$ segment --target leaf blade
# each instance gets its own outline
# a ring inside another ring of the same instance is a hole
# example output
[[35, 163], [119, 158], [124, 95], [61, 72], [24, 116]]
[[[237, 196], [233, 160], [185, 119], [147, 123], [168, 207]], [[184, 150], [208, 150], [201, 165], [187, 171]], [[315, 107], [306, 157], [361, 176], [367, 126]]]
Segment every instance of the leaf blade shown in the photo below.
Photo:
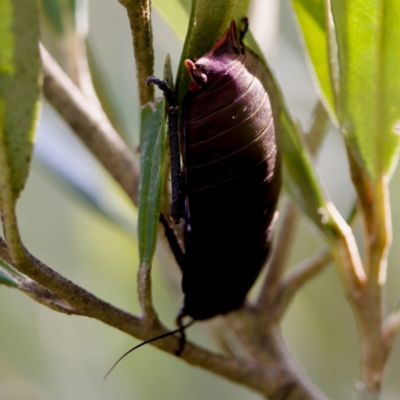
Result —
[[141, 158], [140, 163], [141, 171], [139, 187], [139, 204], [138, 227], [139, 257], [141, 262], [150, 265], [155, 250], [162, 188], [163, 166], [165, 147], [165, 120], [164, 116], [165, 100], [149, 104], [142, 109], [141, 116], [142, 125], [141, 128]]
[[[8, 26], [8, 34], [13, 35], [13, 47], [8, 42], [8, 49], [12, 54], [13, 70], [0, 70], [0, 120], [1, 142], [6, 154], [9, 171], [9, 184], [12, 188], [14, 200], [17, 199], [26, 182], [29, 171], [39, 107], [39, 85], [40, 63], [38, 46], [39, 36], [39, 29], [38, 6], [36, 1], [28, 2], [21, 0], [6, 0], [12, 11], [12, 24]], [[4, 21], [5, 16], [0, 14], [0, 23], [1, 29], [5, 30]]]
[[331, 60], [329, 53], [329, 32], [327, 28], [327, 21], [324, 0], [292, 0], [292, 5], [296, 15], [298, 23], [300, 27], [311, 64], [312, 64], [316, 79], [318, 82], [318, 87], [322, 101], [334, 122], [338, 120], [335, 95], [332, 83], [333, 76], [330, 67]]
[[341, 0], [334, 0], [331, 5], [338, 38], [340, 70], [341, 74], [340, 83], [341, 87], [340, 96], [341, 109], [340, 124], [347, 144], [365, 170], [372, 179], [390, 174], [393, 170], [397, 160], [400, 142], [400, 78], [398, 72], [400, 57], [398, 50], [398, 44], [400, 40], [400, 26], [397, 20], [397, 16], [400, 11], [400, 3], [394, 0], [382, 0], [374, 2], [365, 2], [358, 0], [353, 0], [345, 2]]

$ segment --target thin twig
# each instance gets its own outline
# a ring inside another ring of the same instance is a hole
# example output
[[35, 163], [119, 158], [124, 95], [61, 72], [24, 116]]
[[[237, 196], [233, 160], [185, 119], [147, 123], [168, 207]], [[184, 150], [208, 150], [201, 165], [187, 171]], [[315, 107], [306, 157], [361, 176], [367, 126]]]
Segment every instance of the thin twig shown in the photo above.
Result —
[[398, 311], [393, 312], [387, 316], [384, 322], [382, 332], [384, 342], [387, 348], [390, 349], [392, 348], [398, 334], [400, 330], [400, 310], [396, 310]]
[[261, 308], [270, 308], [272, 305], [271, 300], [275, 298], [276, 293], [289, 256], [289, 250], [292, 244], [293, 239], [298, 218], [297, 212], [294, 206], [288, 201], [284, 208], [283, 215], [280, 228], [274, 240], [275, 245], [271, 259], [269, 263], [269, 268], [265, 280], [261, 289], [259, 297], [257, 301], [257, 306]]
[[143, 106], [150, 101], [154, 101], [154, 89], [153, 85], [149, 86], [146, 85], [146, 81], [147, 77], [154, 75], [154, 54], [152, 41], [151, 18], [151, 13], [150, 0], [119, 0], [120, 3], [126, 8], [130, 24], [133, 41], [139, 91], [140, 104]]
[[137, 204], [139, 175], [138, 165], [129, 149], [114, 129], [103, 111], [96, 105], [90, 102], [66, 75], [45, 49], [42, 45], [41, 52], [43, 71], [43, 91], [46, 98], [57, 110], [87, 147], [121, 186], [135, 204]]
[[[331, 254], [328, 249], [322, 250], [311, 258], [303, 261], [299, 265], [294, 267], [281, 281], [275, 296], [277, 296], [271, 301], [275, 306], [274, 312], [275, 311], [278, 318], [282, 316], [299, 289], [309, 280], [321, 272], [332, 259]], [[350, 226], [354, 224], [357, 214], [357, 209], [356, 204], [354, 204], [348, 216], [347, 221]]]
[[144, 262], [142, 262], [139, 267], [138, 276], [138, 281], [137, 281], [139, 300], [141, 305], [142, 311], [144, 317], [148, 323], [152, 323], [158, 319], [157, 314], [154, 308], [152, 301], [151, 271], [151, 267]]
[[358, 297], [360, 289], [366, 284], [366, 276], [356, 241], [351, 228], [332, 203], [328, 201], [326, 204], [326, 211], [329, 216], [330, 222], [330, 240], [332, 257], [334, 260], [346, 294], [351, 297], [355, 296]]
[[291, 272], [287, 274], [281, 282], [280, 286], [277, 291], [275, 300], [276, 312], [279, 319], [282, 316], [295, 295], [296, 295], [300, 288], [312, 278], [322, 271], [332, 260], [329, 250], [326, 249], [321, 251], [320, 253], [309, 259], [304, 261], [299, 265], [294, 268]]
[[313, 114], [314, 118], [313, 123], [308, 133], [304, 135], [305, 142], [308, 150], [311, 155], [315, 156], [319, 148], [324, 137], [324, 134], [326, 130], [326, 126], [329, 120], [329, 116], [324, 106], [319, 99], [314, 109]]

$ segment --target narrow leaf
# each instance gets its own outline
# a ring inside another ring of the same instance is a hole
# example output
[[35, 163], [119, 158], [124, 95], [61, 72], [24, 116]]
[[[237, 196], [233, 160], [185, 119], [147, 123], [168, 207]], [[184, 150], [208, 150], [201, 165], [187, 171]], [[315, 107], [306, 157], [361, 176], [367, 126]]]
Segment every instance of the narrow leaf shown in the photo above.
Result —
[[150, 103], [143, 108], [141, 115], [141, 159], [140, 164], [141, 168], [139, 202], [138, 230], [139, 242], [139, 253], [140, 261], [150, 265], [155, 250], [162, 188], [163, 164], [165, 148], [165, 120], [164, 116], [165, 100], [154, 103]]
[[7, 262], [0, 258], [0, 267], [4, 270], [5, 270], [12, 275], [18, 276], [22, 278], [23, 276], [25, 279], [25, 275], [22, 274]]
[[332, 10], [336, 28], [339, 50], [340, 72], [340, 125], [348, 146], [355, 155], [360, 163], [372, 178], [386, 175], [391, 173], [397, 160], [400, 138], [400, 77], [399, 73], [400, 57], [399, 47], [400, 39], [400, 26], [398, 19], [400, 12], [400, 2], [396, 0], [365, 1], [361, 0], [332, 0]]
[[338, 120], [335, 101], [336, 103], [332, 82], [335, 77], [334, 71], [330, 72], [330, 60], [333, 61], [329, 54], [329, 45], [330, 41], [329, 34], [327, 13], [325, 9], [326, 0], [292, 0], [292, 4], [301, 30], [308, 53], [318, 84], [317, 86], [321, 94], [321, 98], [334, 123]]
[[16, 200], [24, 186], [28, 175], [35, 131], [38, 114], [39, 98], [39, 81], [40, 63], [38, 46], [39, 34], [38, 5], [36, 1], [13, 0], [2, 0], [0, 8], [0, 93], [0, 143], [6, 156], [6, 160], [8, 172], [7, 183], [12, 189], [13, 197]]

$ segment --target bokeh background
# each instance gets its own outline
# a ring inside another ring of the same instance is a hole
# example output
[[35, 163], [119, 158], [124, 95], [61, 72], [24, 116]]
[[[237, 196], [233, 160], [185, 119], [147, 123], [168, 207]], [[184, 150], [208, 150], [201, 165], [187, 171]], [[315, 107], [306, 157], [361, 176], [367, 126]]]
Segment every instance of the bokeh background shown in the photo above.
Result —
[[[59, 314], [40, 305], [16, 290], [0, 286], [0, 398], [6, 400], [133, 399], [137, 400], [220, 399], [261, 399], [260, 395], [181, 361], [150, 346], [143, 348], [124, 360], [104, 383], [102, 377], [115, 360], [138, 341], [95, 320]], [[18, 206], [18, 215], [24, 243], [34, 255], [59, 272], [103, 299], [132, 312], [139, 313], [135, 283], [138, 264], [136, 232], [136, 211], [130, 205], [124, 194], [91, 156], [53, 109], [44, 101], [31, 174]], [[344, 296], [334, 267], [330, 265], [325, 271], [305, 286], [297, 296], [283, 322], [283, 333], [288, 345], [298, 362], [314, 382], [332, 399], [357, 399], [358, 359], [358, 343], [354, 320]], [[103, 98], [114, 115], [114, 123], [133, 151], [138, 142], [139, 116], [135, 71], [129, 24], [125, 11], [117, 0], [89, 0], [89, 26], [88, 43], [91, 66]], [[309, 126], [317, 97], [304, 55], [301, 41], [287, 0], [259, 0], [254, 2], [250, 18], [250, 26], [264, 49], [286, 97], [290, 110], [306, 130]], [[329, 196], [344, 215], [349, 212], [355, 198], [349, 176], [343, 143], [338, 132], [331, 126], [316, 161], [319, 175]], [[173, 284], [179, 279], [179, 272], [167, 250], [160, 248], [155, 261], [153, 275], [155, 304], [163, 321], [172, 328], [175, 316], [182, 302], [182, 295]], [[390, 255], [385, 305], [389, 311], [396, 307], [400, 291], [400, 238], [400, 172], [396, 171], [392, 179], [393, 245]], [[160, 76], [165, 55], [170, 52], [175, 72], [178, 65], [182, 44], [155, 9], [153, 15], [156, 75]], [[323, 245], [320, 235], [302, 218], [290, 257], [290, 266], [311, 255]], [[400, 399], [400, 347], [397, 343], [390, 358], [385, 375], [383, 400]], [[206, 323], [198, 323], [188, 331], [189, 338], [210, 348], [217, 348]], [[100, 209], [113, 218], [105, 218]]]

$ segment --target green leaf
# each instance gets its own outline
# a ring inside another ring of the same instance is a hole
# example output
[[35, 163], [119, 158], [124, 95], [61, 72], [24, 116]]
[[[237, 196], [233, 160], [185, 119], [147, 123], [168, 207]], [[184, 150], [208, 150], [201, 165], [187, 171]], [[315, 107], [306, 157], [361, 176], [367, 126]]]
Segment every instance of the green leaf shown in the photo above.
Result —
[[13, 21], [13, 8], [10, 0], [5, 0], [0, 3], [0, 73], [9, 74], [15, 74], [15, 69], [13, 57], [15, 43], [15, 39], [13, 34], [11, 30]]
[[154, 103], [150, 103], [144, 107], [141, 113], [141, 158], [140, 162], [141, 170], [140, 182], [138, 226], [139, 252], [140, 262], [150, 265], [155, 250], [159, 217], [163, 172], [163, 164], [165, 149], [165, 118], [164, 114], [165, 106], [165, 100]]
[[238, 23], [247, 15], [250, 0], [194, 0], [192, 5], [191, 16], [177, 75], [176, 88], [176, 97], [180, 104], [189, 85], [189, 78], [188, 74], [184, 73], [184, 60], [189, 58], [193, 60], [202, 56], [211, 49], [217, 39], [221, 37], [226, 29], [228, 29], [232, 18]]
[[[25, 184], [28, 175], [38, 114], [39, 102], [39, 83], [40, 63], [38, 46], [39, 34], [38, 6], [36, 1], [12, 0], [2, 0], [0, 14], [1, 61], [0, 76], [0, 145], [6, 155], [7, 173], [7, 183], [12, 189], [13, 199], [17, 199]], [[0, 167], [4, 169], [4, 165]]]
[[398, 19], [400, 12], [400, 2], [396, 0], [365, 1], [361, 0], [332, 0], [332, 10], [335, 23], [338, 42], [340, 70], [340, 125], [348, 146], [372, 179], [390, 174], [397, 160], [400, 137], [400, 76], [399, 72], [400, 60], [399, 44], [400, 40], [400, 25]]
[[[325, 9], [326, 0], [292, 0], [292, 4], [301, 30], [311, 63], [313, 67], [318, 83], [319, 90], [321, 94], [321, 98], [332, 120], [337, 123], [338, 119], [336, 105], [333, 82], [335, 78], [335, 72], [337, 69], [337, 63], [334, 57], [330, 57], [329, 45], [331, 40], [330, 30], [327, 29], [327, 13]], [[331, 63], [332, 71], [329, 68]]]

